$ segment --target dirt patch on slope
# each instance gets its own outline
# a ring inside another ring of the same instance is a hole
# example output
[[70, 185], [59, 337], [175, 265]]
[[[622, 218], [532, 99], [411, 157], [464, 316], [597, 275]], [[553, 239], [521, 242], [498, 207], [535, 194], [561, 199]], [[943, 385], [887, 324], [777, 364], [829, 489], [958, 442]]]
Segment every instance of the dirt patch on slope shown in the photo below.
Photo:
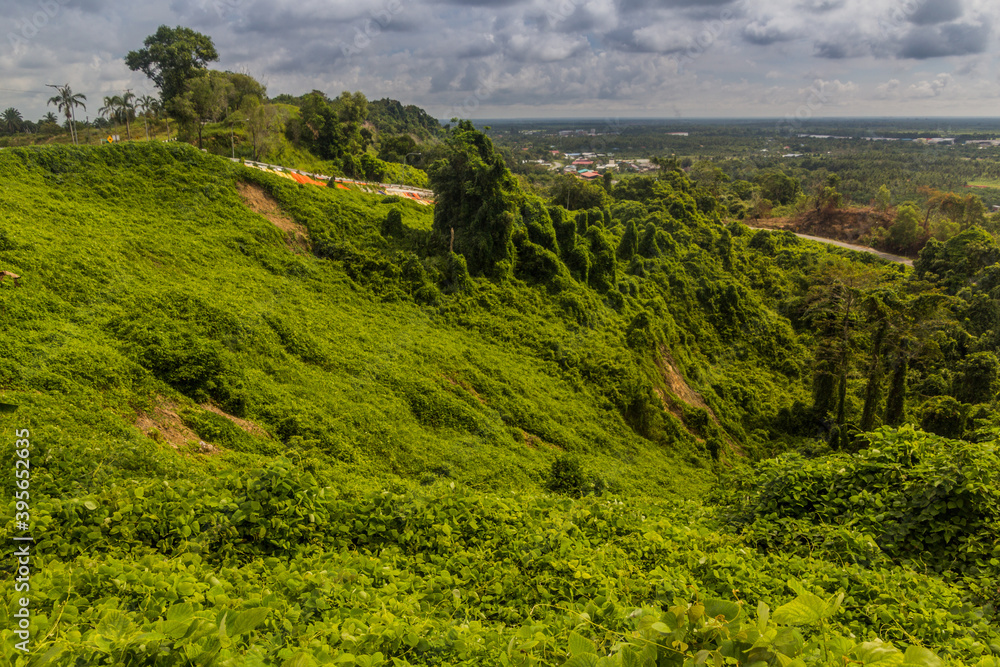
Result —
[[713, 410], [708, 405], [700, 394], [693, 390], [688, 384], [680, 372], [676, 361], [668, 349], [661, 347], [656, 362], [658, 368], [666, 386], [666, 390], [657, 387], [653, 389], [660, 398], [665, 409], [681, 421], [698, 442], [704, 442], [704, 438], [698, 436], [690, 424], [685, 421], [684, 412], [684, 406], [703, 409], [712, 421], [719, 426], [723, 439], [733, 453], [739, 456], [744, 456], [743, 451], [739, 444], [727, 435]]
[[[668, 349], [661, 347], [656, 361], [657, 366], [669, 392], [675, 397], [688, 405], [706, 410], [714, 421], [718, 421], [714, 413], [701, 396], [690, 387], [679, 371], [678, 366]], [[668, 406], [668, 410], [679, 416], [680, 406], [677, 406], [675, 401], [670, 401], [674, 406]], [[659, 392], [666, 405], [668, 401], [663, 392]]]
[[251, 210], [267, 219], [285, 233], [287, 246], [292, 250], [298, 252], [308, 252], [310, 248], [310, 240], [306, 228], [284, 213], [277, 202], [260, 187], [253, 184], [238, 182], [237, 189], [246, 206]]
[[157, 397], [155, 405], [150, 413], [139, 411], [136, 418], [135, 425], [148, 437], [154, 440], [166, 442], [176, 449], [186, 446], [191, 442], [200, 442], [199, 436], [184, 424], [177, 411], [179, 407], [175, 402], [167, 400], [162, 397]]
[[[883, 237], [895, 219], [896, 209], [882, 211], [872, 207], [855, 207], [828, 211], [813, 209], [792, 217], [759, 219], [747, 222], [751, 227], [778, 230], [784, 230], [867, 247], [869, 239]], [[886, 242], [875, 244], [876, 249], [883, 252], [900, 254], [900, 250], [889, 247]], [[916, 255], [910, 253], [911, 260]]]
[[483, 405], [486, 405], [486, 401], [482, 397], [475, 389], [472, 385], [465, 381], [457, 379], [449, 375], [444, 375], [445, 379], [452, 385], [461, 388], [473, 397], [478, 402]]
[[523, 439], [525, 446], [533, 450], [537, 450], [539, 446], [543, 446], [549, 449], [560, 451], [566, 451], [563, 447], [546, 441], [541, 438], [522, 429], [518, 429]]
[[850, 243], [857, 243], [870, 236], [876, 227], [888, 228], [894, 222], [891, 213], [878, 211], [872, 207], [863, 207], [826, 212], [813, 210], [795, 218], [793, 231], [800, 233], [820, 236]]

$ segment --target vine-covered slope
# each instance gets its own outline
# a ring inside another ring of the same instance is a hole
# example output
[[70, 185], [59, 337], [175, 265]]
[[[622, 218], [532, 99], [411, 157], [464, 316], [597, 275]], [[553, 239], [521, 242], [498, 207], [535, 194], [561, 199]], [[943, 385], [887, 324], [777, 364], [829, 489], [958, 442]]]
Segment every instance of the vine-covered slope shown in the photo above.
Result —
[[[815, 424], [795, 419], [807, 398], [812, 332], [796, 330], [779, 311], [807, 286], [806, 274], [824, 262], [854, 265], [834, 252], [789, 237], [754, 237], [745, 227], [725, 228], [710, 197], [678, 176], [578, 215], [521, 201], [523, 218], [511, 231], [515, 259], [488, 277], [473, 274], [435, 231], [434, 209], [401, 198], [299, 184], [173, 144], [0, 151], [0, 269], [20, 275], [19, 286], [0, 282], [0, 400], [18, 410], [0, 415], [9, 448], [16, 429], [27, 429], [32, 534], [31, 653], [20, 653], [13, 585], [4, 585], [0, 642], [17, 665], [645, 665], [702, 664], [936, 664], [941, 659], [987, 664], [997, 638], [988, 594], [989, 540], [978, 537], [959, 577], [948, 566], [956, 557], [935, 538], [925, 542], [951, 560], [927, 575], [908, 559], [897, 530], [888, 542], [874, 535], [868, 558], [845, 558], [834, 539], [812, 554], [806, 538], [776, 539], [771, 532], [783, 520], [808, 534], [806, 519], [796, 503], [780, 497], [773, 468], [762, 469], [760, 494], [751, 482], [726, 482], [725, 512], [702, 505], [719, 474], [753, 473], [742, 463], [787, 447]], [[841, 477], [816, 512], [817, 530], [853, 545], [874, 531], [870, 521], [830, 528], [845, 502], [855, 502]], [[996, 525], [994, 496], [980, 494], [974, 530]], [[4, 539], [23, 534], [12, 511], [3, 526]], [[13, 465], [2, 471], [5, 488], [15, 488]]]

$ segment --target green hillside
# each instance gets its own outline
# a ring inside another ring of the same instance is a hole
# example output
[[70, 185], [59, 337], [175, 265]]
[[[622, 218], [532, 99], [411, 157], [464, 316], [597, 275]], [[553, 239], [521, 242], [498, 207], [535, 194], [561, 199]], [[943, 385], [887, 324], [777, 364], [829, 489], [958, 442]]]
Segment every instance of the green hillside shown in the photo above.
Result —
[[[461, 188], [439, 190], [438, 210], [405, 199], [297, 184], [178, 144], [139, 143], [89, 148], [52, 147], [0, 150], [0, 269], [20, 275], [20, 286], [0, 281], [0, 402], [19, 407], [0, 416], [5, 440], [16, 446], [1, 474], [6, 489], [30, 479], [28, 507], [8, 502], [3, 541], [23, 535], [16, 512], [31, 512], [31, 651], [17, 649], [18, 593], [5, 583], [0, 641], [15, 665], [613, 665], [1000, 664], [996, 613], [1000, 515], [996, 459], [986, 417], [964, 413], [956, 436], [978, 434], [955, 462], [956, 443], [902, 426], [849, 436], [847, 421], [864, 422], [872, 376], [833, 367], [831, 350], [861, 359], [884, 317], [835, 311], [845, 280], [823, 293], [824, 275], [907, 291], [903, 268], [721, 221], [718, 202], [677, 172], [623, 184], [600, 206], [576, 213], [550, 207], [501, 178], [486, 141], [460, 132], [454, 146], [474, 145]], [[899, 421], [944, 420], [945, 409], [913, 388]], [[478, 192], [499, 209], [448, 218]], [[507, 225], [505, 243], [489, 243], [471, 220]], [[950, 247], [938, 245], [929, 281], [948, 276]], [[831, 333], [834, 316], [861, 332], [849, 341]], [[877, 494], [863, 475], [890, 466]], [[955, 518], [940, 539], [924, 535], [947, 516]], [[823, 421], [838, 403], [842, 414], [832, 435]], [[914, 355], [913, 372], [926, 382], [925, 357]], [[831, 403], [820, 412], [810, 407], [827, 387]], [[30, 460], [30, 477], [15, 474], [14, 459]], [[955, 353], [941, 335], [939, 352], [949, 365]], [[962, 398], [966, 405], [988, 406], [992, 396]], [[974, 373], [972, 362], [953, 362], [957, 373]], [[441, 165], [430, 179], [440, 185], [449, 175]], [[960, 355], [977, 354], [966, 339]]]

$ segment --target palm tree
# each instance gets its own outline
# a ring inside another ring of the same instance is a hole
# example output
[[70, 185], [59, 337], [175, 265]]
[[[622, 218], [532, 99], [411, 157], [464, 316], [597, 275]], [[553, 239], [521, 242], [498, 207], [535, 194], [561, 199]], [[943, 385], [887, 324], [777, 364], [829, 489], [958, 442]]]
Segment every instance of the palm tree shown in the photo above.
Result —
[[106, 118], [109, 122], [112, 121], [117, 122], [120, 118], [121, 97], [116, 95], [117, 96], [104, 96], [103, 101], [104, 106], [99, 109], [100, 116]]
[[136, 116], [136, 96], [130, 91], [126, 91], [121, 97], [120, 113], [126, 125], [127, 135], [128, 140], [131, 140], [130, 126], [130, 122], [135, 120]]
[[82, 94], [73, 94], [69, 84], [58, 86], [49, 84], [46, 86], [56, 88], [58, 94], [48, 100], [48, 104], [56, 105], [58, 110], [65, 114], [74, 144], [78, 144], [75, 126], [74, 108], [78, 106], [86, 109], [85, 103], [86, 96]]
[[150, 114], [154, 112], [158, 102], [156, 99], [148, 95], [144, 95], [136, 100], [136, 107], [140, 112], [144, 120], [145, 130], [147, 141], [149, 140], [148, 119]]
[[58, 124], [58, 117], [51, 111], [46, 113], [41, 120], [40, 123], [46, 124], [49, 123]]
[[21, 114], [16, 108], [10, 107], [0, 113], [0, 126], [9, 133], [13, 134], [20, 130], [23, 125], [23, 118]]
[[99, 114], [103, 117], [107, 118], [110, 120], [117, 119], [121, 102], [121, 98], [118, 96], [105, 96], [103, 99], [103, 105], [99, 110]]

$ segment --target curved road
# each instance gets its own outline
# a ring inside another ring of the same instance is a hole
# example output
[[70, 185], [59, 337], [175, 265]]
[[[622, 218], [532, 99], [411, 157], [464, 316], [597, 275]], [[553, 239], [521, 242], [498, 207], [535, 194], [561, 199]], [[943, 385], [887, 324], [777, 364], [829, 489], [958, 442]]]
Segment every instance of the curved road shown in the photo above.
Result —
[[[883, 252], [872, 248], [815, 236], [792, 232], [796, 236], [803, 239], [827, 244], [851, 250], [873, 254], [885, 260], [896, 263], [912, 267], [914, 263], [912, 259], [907, 258]], [[776, 229], [753, 227], [749, 227], [750, 229], [777, 232], [792, 231], [790, 230]]]

